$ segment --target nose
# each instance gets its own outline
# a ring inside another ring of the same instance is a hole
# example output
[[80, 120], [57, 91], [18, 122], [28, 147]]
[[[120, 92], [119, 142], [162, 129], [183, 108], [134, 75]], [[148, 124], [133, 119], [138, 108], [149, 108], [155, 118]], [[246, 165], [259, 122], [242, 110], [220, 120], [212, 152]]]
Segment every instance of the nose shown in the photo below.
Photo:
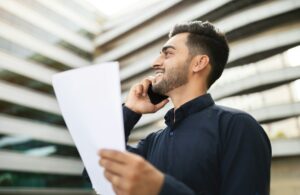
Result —
[[154, 70], [155, 69], [161, 68], [163, 64], [163, 60], [162, 55], [159, 55], [152, 64], [151, 66]]

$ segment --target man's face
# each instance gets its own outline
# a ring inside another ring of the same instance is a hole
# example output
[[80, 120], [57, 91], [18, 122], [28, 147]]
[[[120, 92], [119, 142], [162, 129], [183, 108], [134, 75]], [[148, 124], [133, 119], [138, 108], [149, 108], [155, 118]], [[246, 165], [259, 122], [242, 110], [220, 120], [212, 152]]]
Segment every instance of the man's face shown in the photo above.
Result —
[[160, 94], [167, 95], [170, 91], [183, 85], [187, 83], [188, 81], [189, 66], [191, 61], [191, 58], [189, 54], [188, 48], [186, 44], [188, 33], [180, 33], [169, 39], [163, 47], [159, 57], [157, 58], [152, 67], [155, 71], [155, 79], [153, 83], [153, 91]]

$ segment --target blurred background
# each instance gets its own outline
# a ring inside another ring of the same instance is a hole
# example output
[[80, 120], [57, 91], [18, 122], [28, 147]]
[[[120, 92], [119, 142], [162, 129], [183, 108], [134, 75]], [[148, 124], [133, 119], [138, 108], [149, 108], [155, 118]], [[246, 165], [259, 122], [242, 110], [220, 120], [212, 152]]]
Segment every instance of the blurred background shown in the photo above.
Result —
[[[72, 140], [66, 128], [55, 99], [51, 83], [51, 75], [61, 71], [107, 61], [118, 60], [121, 66], [122, 98], [126, 96], [130, 86], [146, 76], [151, 75], [150, 64], [158, 54], [167, 37], [168, 32], [175, 23], [193, 20], [209, 20], [227, 34], [231, 49], [228, 65], [221, 79], [209, 90], [218, 104], [234, 107], [249, 112], [260, 122], [271, 139], [273, 149], [271, 195], [300, 195], [300, 11], [300, 0], [292, 0], [150, 0], [146, 1], [130, 0], [0, 0], [0, 172], [0, 194], [19, 194], [34, 195], [52, 194], [73, 195], [80, 194], [84, 195], [93, 194], [90, 186], [81, 176], [83, 166]], [[149, 133], [164, 127], [163, 115], [172, 105], [168, 105], [156, 114], [143, 116], [132, 133], [129, 143], [134, 144]]]

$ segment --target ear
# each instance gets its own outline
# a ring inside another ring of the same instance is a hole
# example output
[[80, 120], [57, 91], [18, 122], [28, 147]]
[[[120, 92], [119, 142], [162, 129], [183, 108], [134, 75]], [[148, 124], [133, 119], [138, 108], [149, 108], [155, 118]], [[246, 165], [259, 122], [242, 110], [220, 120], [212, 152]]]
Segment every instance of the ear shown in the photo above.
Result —
[[206, 55], [198, 55], [196, 56], [195, 56], [193, 60], [193, 64], [192, 68], [193, 72], [198, 72], [206, 68], [209, 64], [209, 57]]

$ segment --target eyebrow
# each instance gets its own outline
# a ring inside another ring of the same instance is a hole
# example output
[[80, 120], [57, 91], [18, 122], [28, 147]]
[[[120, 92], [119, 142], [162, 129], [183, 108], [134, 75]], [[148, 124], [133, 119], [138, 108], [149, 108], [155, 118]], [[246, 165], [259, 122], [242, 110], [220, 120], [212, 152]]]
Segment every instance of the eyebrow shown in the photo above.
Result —
[[177, 49], [175, 47], [170, 45], [168, 45], [164, 46], [161, 50], [161, 52], [165, 52], [167, 49], [171, 48], [175, 50]]

